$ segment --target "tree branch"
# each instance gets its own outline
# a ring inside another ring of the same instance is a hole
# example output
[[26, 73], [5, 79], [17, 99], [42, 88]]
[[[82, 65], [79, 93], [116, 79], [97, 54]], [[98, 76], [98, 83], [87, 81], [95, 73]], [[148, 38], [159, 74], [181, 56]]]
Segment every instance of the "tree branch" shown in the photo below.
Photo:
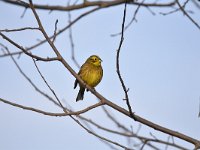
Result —
[[6, 29], [0, 30], [0, 32], [14, 32], [28, 30], [39, 30], [39, 28], [34, 27], [36, 28], [32, 27], [22, 27], [24, 28], [12, 29]]
[[[79, 10], [83, 8], [91, 7], [95, 7], [106, 8], [113, 6], [117, 6], [125, 3], [126, 0], [114, 0], [112, 1], [87, 1], [80, 4], [66, 6], [62, 6], [54, 5], [55, 6], [46, 5], [34, 4], [34, 8], [37, 9], [48, 10], [64, 11], [68, 11]], [[140, 5], [144, 7], [167, 7], [175, 5], [175, 1], [171, 1], [167, 3], [155, 3], [157, 2], [149, 3], [142, 3], [135, 1], [131, 0], [127, 0], [127, 2], [131, 5]], [[22, 1], [4, 0], [0, 0], [6, 3], [13, 4], [17, 6], [25, 7], [26, 8], [30, 8], [28, 3]]]
[[[82, 18], [100, 9], [101, 8], [96, 7], [98, 8], [95, 8], [86, 12], [82, 14], [72, 21], [71, 22], [70, 24], [69, 24], [65, 27], [61, 29], [55, 34], [52, 35], [48, 38], [52, 39], [56, 36], [57, 36], [64, 32], [65, 31], [78, 21]], [[46, 38], [43, 40], [42, 40], [38, 43], [26, 48], [26, 50], [27, 52], [32, 50], [37, 47], [42, 45], [43, 44], [47, 42]], [[12, 52], [11, 55], [19, 55], [23, 53], [23, 51], [18, 51], [20, 52]], [[10, 55], [7, 54], [2, 54], [4, 55], [0, 55], [0, 57], [5, 57]]]
[[189, 15], [181, 5], [179, 2], [179, 0], [176, 0], [176, 2], [180, 8], [180, 9], [187, 18], [200, 30], [200, 25]]
[[62, 113], [56, 113], [48, 112], [38, 109], [31, 107], [24, 106], [16, 103], [14, 103], [10, 101], [0, 98], [0, 101], [6, 104], [8, 104], [15, 107], [21, 108], [25, 110], [27, 110], [39, 113], [44, 115], [58, 117], [68, 116], [73, 115], [77, 115], [75, 116], [82, 114], [95, 108], [100, 106], [104, 105], [104, 103], [100, 101], [101, 102], [99, 102], [84, 109], [78, 111], [72, 112], [73, 111]]
[[129, 101], [128, 92], [129, 89], [127, 89], [124, 82], [120, 72], [119, 61], [120, 52], [121, 48], [124, 38], [124, 30], [126, 15], [126, 10], [127, 2], [125, 2], [124, 11], [122, 25], [121, 33], [121, 37], [118, 49], [117, 50], [116, 63], [117, 73], [123, 89], [125, 94], [125, 99], [123, 100], [125, 100], [129, 110], [131, 116], [134, 117], [131, 106]]
[[[131, 115], [130, 112], [119, 106], [113, 103], [105, 98], [100, 94], [92, 88], [85, 84], [75, 72], [69, 65], [62, 57], [59, 52], [56, 48], [55, 46], [49, 38], [45, 31], [44, 30], [37, 14], [33, 6], [33, 5], [30, 4], [30, 8], [31, 7], [36, 19], [37, 19], [39, 26], [39, 27], [41, 31], [45, 37], [49, 44], [57, 55], [58, 59], [70, 72], [77, 80], [87, 88], [106, 105], [127, 116], [137, 121], [154, 129], [162, 132], [173, 136], [178, 138], [189, 142], [190, 143], [194, 144], [196, 148], [200, 148], [200, 141], [198, 141], [198, 140], [183, 134], [169, 129], [161, 126], [145, 119], [141, 117], [134, 114]], [[7, 39], [8, 42], [15, 45], [12, 40]], [[0, 35], [3, 37], [6, 37], [1, 35], [3, 35], [0, 31]], [[31, 58], [31, 55], [30, 54], [26, 54], [29, 55]], [[21, 49], [21, 47], [19, 46], [20, 47], [16, 46]], [[92, 131], [88, 131], [89, 133]], [[86, 128], [85, 130], [87, 130]]]
[[[16, 47], [21, 50], [23, 50], [21, 51], [32, 58], [35, 58], [36, 60], [45, 61], [54, 61], [59, 59], [57, 57], [49, 58], [50, 57], [45, 58], [35, 55], [34, 55], [30, 53], [24, 48], [12, 40], [2, 33], [0, 31], [0, 36], [2, 36], [2, 38], [3, 38]], [[6, 55], [8, 56], [11, 54]]]

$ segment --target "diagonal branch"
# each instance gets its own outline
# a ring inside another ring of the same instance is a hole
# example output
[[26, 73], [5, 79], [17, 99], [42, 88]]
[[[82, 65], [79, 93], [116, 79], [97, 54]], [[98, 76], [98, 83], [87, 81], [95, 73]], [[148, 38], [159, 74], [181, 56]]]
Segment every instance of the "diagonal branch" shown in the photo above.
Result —
[[[31, 57], [31, 58], [35, 58], [36, 60], [45, 61], [54, 61], [59, 59], [57, 57], [49, 58], [50, 57], [45, 58], [35, 55], [34, 55], [26, 50], [26, 49], [21, 46], [9, 38], [4, 34], [0, 32], [0, 36], [4, 39], [6, 40], [13, 45], [19, 49], [23, 51], [22, 52]], [[10, 55], [9, 53], [8, 56]]]
[[[30, 6], [37, 21], [40, 29], [46, 39], [59, 59], [59, 61], [63, 63], [64, 65], [70, 69], [71, 69], [70, 72], [72, 72], [79, 78], [80, 78], [69, 65], [68, 64], [63, 58], [57, 49], [54, 44], [50, 39], [44, 29], [38, 15], [37, 14], [34, 8], [33, 4], [31, 0], [29, 0]], [[129, 149], [131, 148], [127, 148], [127, 147], [120, 144], [104, 137], [97, 134], [91, 131], [84, 126], [76, 119], [70, 115], [71, 118], [75, 121], [84, 129], [89, 133], [105, 141], [109, 142], [118, 146], [125, 149]], [[63, 109], [64, 113], [65, 112], [69, 111], [65, 109], [57, 97], [54, 91], [53, 90], [48, 84], [45, 80], [41, 73], [40, 74], [41, 76], [49, 88], [55, 96], [60, 105]], [[105, 103], [103, 100], [99, 102], [98, 106], [103, 105], [101, 104], [105, 104]], [[81, 79], [80, 79], [81, 81], [82, 83], [83, 81]], [[35, 62], [36, 68], [37, 66]], [[38, 71], [39, 73], [39, 70], [37, 67]], [[94, 89], [93, 90], [94, 92]]]
[[187, 18], [200, 30], [200, 25], [189, 15], [181, 5], [179, 2], [179, 0], [176, 0], [176, 2], [180, 8], [180, 10], [184, 13], [182, 14], [186, 15]]
[[194, 145], [199, 148], [200, 148], [200, 141], [184, 134], [173, 130], [169, 129], [157, 124], [143, 118], [135, 114], [132, 114], [135, 116], [131, 116], [130, 113], [130, 112], [119, 106], [106, 99], [105, 101], [106, 105], [107, 105], [118, 111], [131, 118], [138, 122], [139, 122], [145, 125], [149, 126], [149, 127], [159, 131], [170, 135], [178, 138], [193, 144]]
[[127, 147], [123, 145], [118, 143], [118, 142], [113, 141], [109, 139], [99, 135], [94, 132], [92, 132], [92, 131], [88, 129], [84, 126], [76, 119], [74, 119], [78, 124], [90, 134], [91, 134], [100, 139], [106, 142], [108, 142], [115, 145], [120, 147], [126, 150], [134, 150], [132, 149]]
[[[52, 92], [59, 104], [63, 109], [64, 111], [65, 109], [58, 97], [55, 92], [50, 86], [42, 74], [37, 65], [35, 60], [33, 59], [34, 64], [38, 72], [45, 83], [50, 90]], [[64, 112], [66, 112], [65, 110]]]
[[36, 85], [28, 76], [29, 75], [26, 75], [22, 69], [14, 58], [10, 53], [10, 50], [7, 48], [9, 47], [7, 47], [0, 43], [0, 44], [7, 52], [10, 56], [15, 65], [21, 74], [30, 84], [36, 91], [45, 97], [56, 105], [58, 105], [58, 103], [51, 97], [46, 93], [39, 89]]
[[[167, 142], [162, 140], [151, 138], [146, 137], [142, 136], [140, 136], [129, 131], [130, 132], [121, 132], [111, 129], [104, 127], [98, 124], [91, 120], [86, 118], [81, 118], [84, 120], [88, 122], [99, 129], [106, 131], [110, 133], [111, 133], [122, 136], [127, 137], [137, 138], [138, 139], [142, 141], [143, 142], [147, 141], [152, 142], [158, 143], [170, 146], [181, 149], [182, 150], [188, 150], [187, 148], [183, 147], [180, 145], [174, 144], [176, 143], [170, 143], [168, 140]], [[149, 147], [154, 148], [153, 146], [148, 143], [146, 143]]]
[[57, 30], [58, 18], [55, 23], [54, 35], [53, 36], [52, 42], [54, 43], [56, 39], [56, 34]]

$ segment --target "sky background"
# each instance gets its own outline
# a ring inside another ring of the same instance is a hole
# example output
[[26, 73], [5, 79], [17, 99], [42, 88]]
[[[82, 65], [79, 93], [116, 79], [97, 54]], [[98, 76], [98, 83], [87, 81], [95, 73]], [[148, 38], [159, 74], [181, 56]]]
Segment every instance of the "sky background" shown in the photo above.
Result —
[[[125, 32], [124, 39], [120, 55], [120, 69], [126, 86], [130, 89], [129, 94], [130, 101], [133, 111], [138, 115], [167, 128], [180, 132], [197, 139], [200, 139], [200, 118], [198, 118], [200, 97], [200, 51], [199, 47], [200, 31], [192, 22], [180, 12], [165, 16], [161, 15], [160, 12], [168, 12], [172, 9], [162, 8], [151, 8], [157, 15], [153, 15], [145, 8], [140, 8], [137, 17], [138, 23], [134, 22]], [[95, 137], [89, 134], [79, 126], [69, 117], [51, 117], [13, 107], [0, 102], [0, 149], [5, 150], [42, 150], [46, 149], [50, 150], [83, 149], [109, 150], [110, 148]], [[118, 33], [121, 29], [124, 5], [114, 7], [101, 10], [87, 16], [76, 23], [72, 29], [75, 48], [75, 56], [80, 65], [91, 55], [96, 54], [102, 58], [103, 62], [104, 76], [102, 82], [97, 86], [96, 90], [111, 101], [124, 108], [128, 108], [123, 100], [124, 93], [116, 73], [116, 52], [121, 36], [111, 37], [111, 34]], [[35, 91], [33, 87], [25, 80], [9, 57], [0, 58], [0, 68], [1, 72], [0, 79], [0, 97], [13, 102], [51, 112], [63, 112], [58, 108]], [[80, 110], [98, 101], [90, 92], [85, 93], [84, 101], [74, 102], [79, 89], [73, 90], [74, 78], [64, 66], [57, 62], [37, 62], [38, 66], [48, 82], [65, 105], [69, 105], [75, 110]], [[24, 8], [6, 4], [0, 1], [0, 29], [10, 29], [30, 26], [37, 27], [36, 21], [31, 11], [28, 9], [23, 19], [20, 18]], [[46, 30], [49, 35], [53, 35], [55, 22], [58, 18], [58, 29], [60, 29], [68, 24], [68, 12], [51, 11], [37, 11]], [[40, 89], [53, 96], [39, 75], [31, 59], [25, 55], [21, 55], [20, 59], [15, 58], [23, 70]], [[21, 45], [27, 47], [37, 43], [37, 39], [43, 39], [42, 34], [37, 31], [25, 31], [14, 33], [7, 33], [5, 34]], [[55, 44], [71, 67], [78, 72], [78, 69], [71, 59], [71, 49], [69, 39], [69, 32], [67, 31], [57, 37]], [[113, 129], [117, 129], [115, 125], [108, 119], [101, 108], [96, 108], [82, 115], [106, 127]], [[109, 108], [117, 119], [124, 123], [127, 127], [136, 131], [140, 124]], [[139, 134], [151, 137], [150, 133], [163, 140], [167, 140], [168, 135], [160, 133], [143, 125]], [[55, 56], [49, 44], [45, 44], [37, 48], [32, 53], [43, 56]], [[100, 130], [94, 128], [97, 133], [125, 145], [127, 144], [127, 140], [122, 137], [108, 134]], [[200, 11], [190, 2], [185, 9], [194, 11], [191, 15], [200, 25]], [[128, 5], [126, 23], [130, 21], [137, 6]], [[11, 52], [19, 50], [0, 38], [0, 43], [7, 45]], [[89, 9], [71, 12], [72, 20]], [[194, 146], [185, 142], [175, 138], [175, 142], [192, 149]], [[66, 2], [60, 1], [42, 2], [45, 4], [53, 4], [66, 5]]]

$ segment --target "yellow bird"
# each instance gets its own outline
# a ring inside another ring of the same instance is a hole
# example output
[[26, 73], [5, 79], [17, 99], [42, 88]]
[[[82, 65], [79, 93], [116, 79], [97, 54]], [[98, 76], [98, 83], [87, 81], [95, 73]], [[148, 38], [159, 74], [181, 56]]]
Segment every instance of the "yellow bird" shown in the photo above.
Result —
[[[83, 81], [88, 85], [93, 88], [99, 84], [103, 76], [103, 70], [101, 64], [102, 61], [100, 57], [96, 55], [91, 55], [86, 61], [81, 67], [81, 68], [78, 74]], [[83, 100], [84, 96], [85, 88], [80, 84], [76, 78], [74, 85], [74, 89], [76, 88], [78, 83], [79, 83], [80, 88], [79, 92], [77, 96], [76, 101]]]

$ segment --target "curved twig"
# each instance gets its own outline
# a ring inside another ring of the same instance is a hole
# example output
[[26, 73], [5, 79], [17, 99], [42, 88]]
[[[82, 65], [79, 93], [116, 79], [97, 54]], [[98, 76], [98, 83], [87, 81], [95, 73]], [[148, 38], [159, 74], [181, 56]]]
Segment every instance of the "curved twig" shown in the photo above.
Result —
[[130, 113], [131, 116], [134, 116], [132, 110], [129, 100], [128, 93], [129, 89], [127, 89], [124, 82], [120, 72], [119, 61], [120, 52], [121, 48], [124, 38], [124, 29], [126, 16], [126, 12], [127, 2], [125, 2], [124, 11], [122, 25], [121, 33], [121, 37], [118, 49], [117, 48], [116, 63], [117, 73], [123, 89], [125, 94], [125, 99], [123, 100], [125, 100], [128, 107], [128, 109]]
[[54, 113], [45, 111], [31, 107], [26, 106], [15, 103], [12, 102], [4, 99], [0, 98], [0, 101], [7, 104], [20, 108], [22, 108], [22, 109], [31, 111], [39, 113], [44, 115], [58, 117], [60, 117], [67, 116], [76, 115], [74, 116], [82, 114], [95, 108], [101, 106], [105, 104], [103, 102], [99, 102], [84, 109], [78, 111], [72, 112], [73, 111], [62, 113]]

